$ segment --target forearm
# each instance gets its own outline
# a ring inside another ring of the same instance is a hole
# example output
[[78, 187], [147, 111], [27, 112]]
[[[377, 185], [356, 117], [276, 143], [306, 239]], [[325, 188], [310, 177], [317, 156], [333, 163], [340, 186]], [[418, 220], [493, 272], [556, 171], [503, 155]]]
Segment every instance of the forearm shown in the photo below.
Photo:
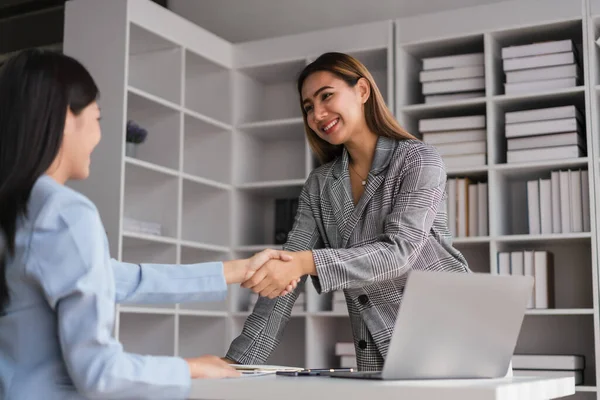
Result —
[[248, 272], [248, 260], [244, 259], [240, 260], [236, 260], [228, 261], [223, 262], [223, 271], [225, 278], [226, 283], [229, 284], [242, 283], [245, 279]]

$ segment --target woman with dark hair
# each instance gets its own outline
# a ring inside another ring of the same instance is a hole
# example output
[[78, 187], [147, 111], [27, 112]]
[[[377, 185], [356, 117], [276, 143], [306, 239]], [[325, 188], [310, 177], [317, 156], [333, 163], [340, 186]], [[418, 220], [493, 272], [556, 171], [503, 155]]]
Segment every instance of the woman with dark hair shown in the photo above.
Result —
[[[96, 208], [90, 200], [64, 185], [69, 179], [85, 179], [89, 175], [91, 154], [100, 140], [100, 111], [97, 103], [98, 89], [92, 77], [80, 63], [70, 57], [56, 53], [33, 50], [23, 52], [7, 62], [0, 71], [0, 232], [6, 243], [6, 250], [0, 258], [0, 398], [5, 400], [111, 398], [151, 398], [182, 399], [187, 396], [192, 378], [236, 377], [239, 373], [216, 356], [192, 358], [141, 356], [124, 352], [121, 344], [112, 337], [115, 302], [152, 303], [169, 303], [219, 300], [225, 297], [228, 284], [242, 282], [252, 276], [258, 267], [270, 259], [290, 260], [275, 250], [267, 250], [245, 260], [184, 265], [132, 264], [118, 262], [110, 258], [105, 232]], [[295, 282], [283, 290], [282, 295], [295, 288]]]
[[[279, 342], [294, 303], [309, 274], [319, 294], [343, 289], [348, 306], [359, 370], [382, 370], [409, 271], [418, 270], [469, 272], [466, 260], [452, 245], [445, 207], [446, 171], [442, 160], [435, 149], [416, 139], [401, 127], [387, 108], [371, 74], [358, 60], [346, 54], [326, 53], [304, 68], [298, 79], [297, 86], [307, 139], [313, 152], [323, 164], [310, 174], [300, 195], [295, 224], [283, 249], [293, 252], [294, 260], [285, 264], [271, 260], [242, 285], [261, 295], [240, 336], [233, 341], [225, 359], [230, 362], [263, 363]], [[286, 296], [275, 299], [284, 281], [305, 276], [296, 291]]]

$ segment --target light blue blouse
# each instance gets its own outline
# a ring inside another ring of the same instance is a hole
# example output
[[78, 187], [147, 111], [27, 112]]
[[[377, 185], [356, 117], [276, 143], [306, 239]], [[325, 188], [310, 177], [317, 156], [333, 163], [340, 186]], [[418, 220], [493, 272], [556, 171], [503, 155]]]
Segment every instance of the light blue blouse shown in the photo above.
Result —
[[121, 344], [112, 336], [115, 314], [115, 302], [154, 303], [224, 300], [227, 288], [221, 262], [177, 266], [152, 264], [138, 265], [118, 262], [110, 258], [106, 235], [95, 205], [82, 195], [44, 175], [34, 185], [28, 207], [28, 217], [20, 220], [17, 227], [15, 256], [8, 260], [6, 273], [11, 300], [4, 316], [0, 317], [0, 399], [9, 400], [69, 400], [91, 398], [111, 399], [120, 398], [138, 399], [145, 398], [183, 399], [187, 396], [190, 386], [189, 368], [183, 358], [139, 355], [124, 352]]

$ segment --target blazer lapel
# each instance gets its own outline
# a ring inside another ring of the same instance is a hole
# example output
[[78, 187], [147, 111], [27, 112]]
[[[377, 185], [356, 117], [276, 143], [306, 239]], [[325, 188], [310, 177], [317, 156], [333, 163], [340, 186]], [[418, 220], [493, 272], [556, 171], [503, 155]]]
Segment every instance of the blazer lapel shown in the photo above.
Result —
[[346, 157], [346, 168], [347, 184], [345, 185], [350, 193], [349, 198], [352, 209], [342, 231], [342, 238], [343, 240], [342, 247], [346, 247], [353, 230], [361, 219], [367, 205], [385, 179], [385, 173], [392, 157], [397, 144], [395, 139], [380, 136], [378, 139], [371, 168], [367, 178], [367, 182], [364, 192], [354, 208], [351, 192], [351, 185], [348, 172], [348, 157], [347, 152], [344, 148], [344, 154]]
[[347, 224], [350, 219], [354, 209], [354, 203], [352, 198], [350, 178], [348, 170], [348, 163], [349, 159], [347, 151], [344, 149], [341, 157], [337, 159], [332, 169], [333, 179], [330, 186], [330, 195], [332, 211], [340, 236], [343, 237]]

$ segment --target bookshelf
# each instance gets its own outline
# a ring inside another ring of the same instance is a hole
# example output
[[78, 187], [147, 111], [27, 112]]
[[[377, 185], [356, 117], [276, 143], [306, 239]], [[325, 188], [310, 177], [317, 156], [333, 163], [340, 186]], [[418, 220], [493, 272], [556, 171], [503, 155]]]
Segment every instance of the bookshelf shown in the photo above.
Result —
[[[96, 202], [106, 227], [113, 256], [125, 261], [187, 263], [246, 257], [274, 245], [275, 199], [297, 196], [315, 163], [304, 136], [294, 79], [306, 63], [327, 50], [352, 53], [369, 67], [395, 115], [409, 131], [418, 135], [420, 120], [478, 115], [485, 116], [485, 164], [448, 167], [449, 179], [467, 178], [487, 185], [488, 232], [484, 235], [456, 237], [454, 242], [476, 272], [495, 272], [498, 253], [529, 250], [550, 251], [554, 254], [556, 308], [528, 310], [516, 351], [521, 353], [582, 354], [587, 359], [583, 382], [573, 399], [597, 399], [599, 349], [598, 252], [600, 245], [596, 212], [599, 207], [594, 188], [600, 187], [600, 48], [594, 42], [600, 35], [600, 0], [533, 0], [505, 2], [468, 9], [326, 30], [244, 43], [231, 44], [148, 1], [101, 2], [78, 0], [67, 4], [64, 51], [84, 61], [101, 86], [104, 138], [94, 155], [91, 179], [73, 185]], [[250, 291], [232, 285], [226, 302], [179, 305], [119, 306], [116, 333], [127, 350], [150, 354], [194, 355], [204, 353], [223, 354], [240, 331], [249, 313]], [[588, 148], [584, 157], [507, 163], [506, 112], [574, 105], [583, 114], [582, 131]], [[333, 309], [333, 293], [318, 295], [311, 284], [306, 285], [305, 306], [294, 311], [282, 342], [268, 362], [313, 367], [336, 364], [335, 343], [353, 341], [347, 313]], [[581, 232], [530, 234], [527, 227], [527, 180], [547, 178], [552, 171], [580, 169], [588, 170], [590, 231]], [[567, 39], [576, 44], [582, 76], [577, 86], [535, 92], [505, 93], [502, 48], [539, 41]], [[423, 58], [482, 52], [482, 62], [477, 73], [484, 83], [471, 98], [427, 98], [419, 81]], [[149, 137], [134, 157], [125, 156], [124, 125], [131, 118], [149, 130]], [[163, 233], [158, 236], [124, 229], [125, 217], [160, 223]]]

